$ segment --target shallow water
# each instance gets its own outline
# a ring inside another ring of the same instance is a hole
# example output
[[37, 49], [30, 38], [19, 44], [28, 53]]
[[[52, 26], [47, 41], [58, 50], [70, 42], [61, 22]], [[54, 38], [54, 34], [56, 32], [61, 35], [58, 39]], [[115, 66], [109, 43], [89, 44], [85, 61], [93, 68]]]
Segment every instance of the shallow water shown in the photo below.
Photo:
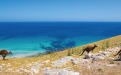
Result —
[[94, 42], [100, 40], [118, 35], [120, 35], [121, 33], [121, 22], [1, 22], [0, 25], [0, 50], [5, 49], [13, 52], [13, 55], [10, 55], [15, 57], [20, 56], [26, 56], [32, 54], [42, 53], [48, 51], [45, 49], [49, 49], [50, 51], [55, 50], [63, 50], [64, 48], [75, 47], [73, 46], [78, 46], [89, 43]]

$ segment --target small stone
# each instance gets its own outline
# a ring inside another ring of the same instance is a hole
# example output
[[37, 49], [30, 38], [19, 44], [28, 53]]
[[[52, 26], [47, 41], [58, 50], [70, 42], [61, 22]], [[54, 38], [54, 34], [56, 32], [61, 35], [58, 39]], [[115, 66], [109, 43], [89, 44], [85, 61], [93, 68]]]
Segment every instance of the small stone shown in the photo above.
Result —
[[36, 65], [31, 68], [31, 71], [32, 73], [36, 73], [36, 75], [39, 71], [40, 65], [39, 63], [38, 65]]
[[90, 66], [86, 66], [86, 69], [90, 69], [92, 67]]
[[95, 56], [94, 55], [93, 60], [101, 60], [105, 58], [102, 56]]
[[107, 64], [106, 66], [110, 67], [117, 66], [116, 64]]
[[2, 66], [0, 66], [0, 71], [2, 71]]

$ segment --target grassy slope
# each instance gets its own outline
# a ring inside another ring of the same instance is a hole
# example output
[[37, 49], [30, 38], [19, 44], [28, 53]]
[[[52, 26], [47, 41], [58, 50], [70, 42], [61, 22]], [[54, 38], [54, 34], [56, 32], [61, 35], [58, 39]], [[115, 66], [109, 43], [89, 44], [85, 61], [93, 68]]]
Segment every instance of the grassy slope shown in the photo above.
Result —
[[[29, 63], [40, 62], [40, 63], [46, 61], [44, 60], [49, 60], [51, 61], [47, 64], [42, 66], [41, 68], [47, 67], [51, 67], [51, 63], [56, 60], [63, 57], [67, 56], [68, 52], [68, 50], [63, 50], [65, 51], [56, 52], [44, 55], [38, 56], [39, 57], [34, 56], [36, 57], [26, 58], [9, 58], [9, 60], [3, 61], [1, 57], [0, 60], [0, 66], [2, 64], [6, 64], [10, 63], [11, 65], [12, 66], [4, 67], [3, 69], [0, 73], [4, 71], [8, 68], [13, 68], [15, 71], [18, 67], [22, 66], [28, 69], [30, 69], [31, 66], [27, 67], [25, 66]], [[74, 48], [68, 49], [70, 50], [72, 55], [74, 56], [72, 57], [81, 57], [79, 55], [82, 51], [83, 48], [88, 45], [92, 45], [93, 46], [95, 44], [99, 46], [94, 50], [94, 53], [100, 51], [101, 50], [105, 50], [107, 45], [108, 46], [111, 47], [109, 48], [115, 47], [119, 45], [121, 41], [121, 35], [120, 35], [118, 36], [117, 36], [103, 40], [100, 40], [100, 41], [88, 44]], [[74, 67], [72, 68], [75, 70], [78, 68]], [[69, 62], [67, 66], [64, 67], [70, 66], [68, 65], [70, 64], [71, 65], [71, 63], [70, 63]]]

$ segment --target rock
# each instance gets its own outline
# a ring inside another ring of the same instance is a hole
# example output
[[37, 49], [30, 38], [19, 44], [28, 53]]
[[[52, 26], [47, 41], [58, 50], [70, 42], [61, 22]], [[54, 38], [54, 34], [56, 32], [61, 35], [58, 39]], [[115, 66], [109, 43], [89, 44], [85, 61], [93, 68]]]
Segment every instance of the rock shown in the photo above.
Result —
[[29, 63], [29, 64], [26, 65], [27, 68], [33, 65]]
[[18, 70], [19, 72], [23, 71], [24, 67], [23, 69], [23, 66], [20, 66]]
[[58, 75], [79, 75], [79, 73], [78, 72], [70, 71], [69, 71], [65, 69], [62, 70], [61, 69]]
[[96, 57], [97, 56], [105, 56], [101, 53], [97, 53]]
[[98, 51], [98, 53], [102, 53], [104, 51]]
[[0, 65], [5, 66], [7, 64], [2, 64]]
[[31, 68], [31, 73], [36, 73], [37, 74], [39, 72], [40, 64], [36, 65]]
[[120, 48], [118, 47], [113, 47], [115, 48], [110, 48], [106, 49], [106, 51], [111, 52], [116, 52], [120, 50]]
[[91, 60], [87, 59], [81, 59], [80, 61], [85, 64], [87, 64], [91, 63]]
[[111, 52], [105, 51], [101, 53], [106, 56], [110, 56]]
[[5, 66], [8, 67], [12, 65], [9, 63]]
[[85, 55], [84, 59], [90, 59], [90, 57], [87, 53], [87, 55]]
[[87, 54], [86, 53], [84, 59], [90, 59], [93, 55], [90, 53]]
[[37, 62], [31, 62], [35, 65], [37, 65], [39, 63]]
[[11, 68], [7, 68], [9, 69], [5, 70], [5, 72], [10, 72], [14, 69]]
[[92, 57], [93, 59], [91, 60], [101, 60], [105, 58], [102, 56], [94, 56]]
[[[23, 68], [23, 66], [20, 66], [19, 69], [18, 69], [13, 72], [22, 73], [27, 73], [25, 74], [30, 73], [30, 71], [26, 69]], [[11, 71], [10, 69], [9, 71]]]
[[74, 65], [77, 65], [79, 61], [77, 60], [79, 59], [71, 59], [71, 60]]
[[67, 67], [67, 70], [70, 71], [72, 70], [72, 67]]
[[46, 68], [41, 69], [45, 71], [46, 70], [50, 70], [50, 67], [44, 67]]
[[114, 58], [110, 57], [107, 58], [110, 60], [114, 60]]
[[110, 67], [117, 66], [116, 64], [107, 64], [106, 66]]
[[74, 60], [74, 58], [70, 56], [66, 56], [66, 57], [60, 59], [55, 61], [56, 62], [52, 62], [52, 66], [55, 67], [60, 67], [64, 65], [68, 62], [72, 60], [73, 58]]
[[25, 74], [30, 73], [30, 71], [26, 69], [23, 69], [24, 73], [27, 73]]
[[2, 71], [2, 66], [0, 66], [0, 71]]
[[77, 72], [71, 71], [69, 71], [66, 69], [54, 69], [52, 70], [47, 70], [43, 71], [42, 75], [81, 75]]
[[19, 70], [15, 70], [15, 72], [19, 72]]
[[86, 66], [86, 69], [90, 69], [92, 67], [90, 66]]
[[47, 60], [41, 63], [46, 64], [50, 62], [50, 60]]

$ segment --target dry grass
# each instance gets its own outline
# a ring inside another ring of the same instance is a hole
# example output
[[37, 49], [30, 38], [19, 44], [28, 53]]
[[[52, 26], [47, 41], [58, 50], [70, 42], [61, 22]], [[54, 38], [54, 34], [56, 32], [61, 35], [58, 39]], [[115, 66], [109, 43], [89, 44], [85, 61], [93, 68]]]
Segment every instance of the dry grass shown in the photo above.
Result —
[[[50, 62], [45, 64], [42, 66], [41, 66], [39, 75], [41, 75], [42, 71], [42, 68], [47, 67], [55, 68], [51, 66], [51, 63], [54, 61], [64, 57], [67, 56], [68, 52], [68, 50], [63, 50], [65, 51], [56, 52], [48, 54], [42, 55], [37, 57], [25, 58], [10, 58], [7, 60], [2, 60], [2, 58], [0, 58], [0, 65], [4, 66], [3, 67], [2, 71], [0, 71], [0, 75], [29, 75], [31, 74], [27, 74], [23, 73], [24, 74], [19, 73], [15, 73], [15, 69], [16, 70], [20, 67], [22, 67], [26, 69], [27, 69], [31, 70], [29, 69], [34, 65], [35, 65], [36, 62], [41, 63], [47, 60], [50, 60]], [[72, 70], [80, 72], [83, 75], [121, 75], [121, 71], [120, 73], [121, 67], [120, 62], [114, 61], [116, 62], [118, 66], [114, 67], [116, 66], [112, 67], [107, 67], [103, 64], [108, 63], [111, 61], [107, 60], [102, 60], [104, 61], [99, 61], [91, 63], [90, 64], [91, 68], [90, 69], [86, 69], [84, 68], [87, 64], [82, 65], [78, 64], [79, 65], [74, 65], [73, 63], [69, 62], [64, 66], [60, 68], [71, 67]], [[107, 45], [107, 41], [109, 42], [108, 44], [110, 48], [112, 48], [120, 45], [121, 39], [121, 35], [120, 35], [118, 36], [117, 36], [103, 40], [100, 40], [100, 41], [85, 45], [73, 48], [71, 48], [71, 52], [73, 57], [76, 58], [80, 58], [79, 54], [81, 53], [83, 48], [88, 45], [92, 45], [93, 46], [95, 44], [99, 46], [94, 50], [94, 54], [95, 53], [101, 50], [105, 50]], [[9, 72], [4, 72], [8, 69], [10, 68], [14, 69], [13, 70]], [[33, 64], [29, 66], [26, 65], [29, 63]], [[96, 64], [102, 64], [100, 65], [99, 65], [95, 67]], [[8, 64], [10, 63], [11, 65]], [[81, 57], [83, 57], [82, 55]]]

